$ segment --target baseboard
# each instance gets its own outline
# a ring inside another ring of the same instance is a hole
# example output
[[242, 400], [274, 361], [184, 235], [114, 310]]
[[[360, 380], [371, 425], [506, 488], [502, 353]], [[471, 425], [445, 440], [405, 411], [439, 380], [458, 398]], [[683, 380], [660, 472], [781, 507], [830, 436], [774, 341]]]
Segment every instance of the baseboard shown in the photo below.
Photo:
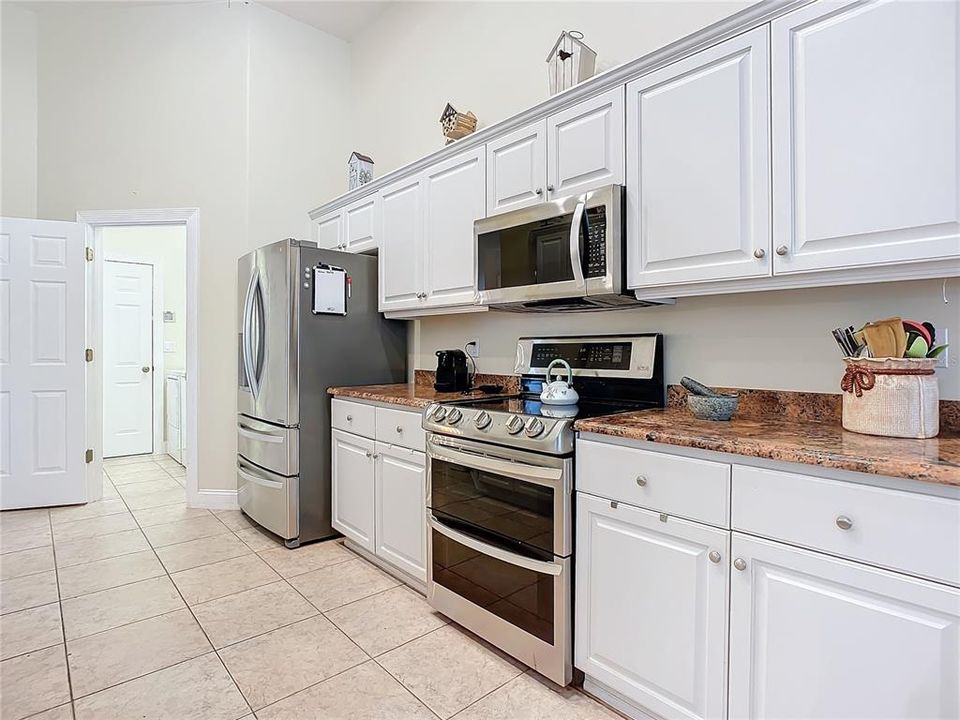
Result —
[[660, 716], [644, 708], [639, 707], [615, 691], [589, 677], [584, 677], [583, 692], [596, 699], [630, 720], [663, 720]]
[[237, 490], [203, 489], [199, 489], [193, 497], [188, 499], [188, 503], [190, 507], [203, 508], [213, 510], [234, 510], [239, 509]]

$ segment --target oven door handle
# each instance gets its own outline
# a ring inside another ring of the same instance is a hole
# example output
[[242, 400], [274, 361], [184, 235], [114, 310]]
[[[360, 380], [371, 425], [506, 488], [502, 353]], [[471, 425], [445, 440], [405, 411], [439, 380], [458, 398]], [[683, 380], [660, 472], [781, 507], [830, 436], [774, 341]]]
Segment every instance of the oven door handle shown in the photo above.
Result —
[[427, 519], [431, 529], [466, 547], [511, 565], [517, 566], [541, 574], [559, 576], [562, 571], [562, 565], [545, 561], [540, 561], [517, 554], [506, 551], [478, 540], [451, 528], [442, 523], [430, 514]]
[[573, 214], [570, 233], [570, 249], [569, 247], [571, 265], [575, 281], [579, 288], [585, 287], [585, 280], [582, 267], [582, 259], [580, 249], [580, 227], [585, 209], [586, 197], [581, 197], [577, 204]]
[[429, 454], [431, 459], [437, 459], [468, 467], [500, 474], [541, 485], [554, 486], [562, 480], [563, 472], [561, 468], [548, 468], [529, 465], [493, 458], [482, 454], [470, 453], [444, 446], [442, 450], [437, 450], [435, 445], [431, 445]]

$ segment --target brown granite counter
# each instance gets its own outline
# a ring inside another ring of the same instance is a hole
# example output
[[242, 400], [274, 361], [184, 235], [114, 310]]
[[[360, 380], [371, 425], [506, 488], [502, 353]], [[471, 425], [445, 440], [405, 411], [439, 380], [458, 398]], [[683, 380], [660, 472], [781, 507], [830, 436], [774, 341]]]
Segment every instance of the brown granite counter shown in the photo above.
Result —
[[900, 439], [865, 435], [844, 431], [838, 419], [810, 419], [771, 414], [737, 417], [728, 422], [703, 421], [696, 418], [685, 408], [671, 404], [667, 409], [641, 411], [581, 420], [574, 425], [579, 431], [713, 451], [956, 486], [960, 486], [960, 432], [954, 427], [945, 428], [937, 438], [922, 440]]
[[[407, 383], [328, 388], [328, 393], [336, 397], [397, 405], [420, 410], [433, 402], [448, 402], [485, 397], [496, 397], [496, 394], [486, 394], [478, 391], [447, 393], [435, 391], [433, 387], [433, 372], [417, 370], [414, 383]], [[488, 384], [498, 384], [504, 386], [503, 395], [517, 392], [516, 379], [510, 376], [482, 375], [475, 377], [475, 385]]]

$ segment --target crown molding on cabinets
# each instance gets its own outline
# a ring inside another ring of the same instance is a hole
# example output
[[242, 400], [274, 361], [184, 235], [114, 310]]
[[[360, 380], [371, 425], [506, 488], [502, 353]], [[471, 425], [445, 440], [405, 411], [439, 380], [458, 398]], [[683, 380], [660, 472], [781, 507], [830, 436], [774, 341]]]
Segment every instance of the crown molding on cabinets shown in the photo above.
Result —
[[610, 69], [578, 85], [505, 120], [477, 131], [455, 142], [317, 207], [309, 212], [309, 217], [313, 220], [381, 189], [402, 178], [416, 173], [457, 153], [482, 145], [493, 138], [568, 108], [590, 97], [608, 90], [728, 39], [763, 25], [780, 16], [817, 0], [765, 0], [744, 10], [646, 55]]

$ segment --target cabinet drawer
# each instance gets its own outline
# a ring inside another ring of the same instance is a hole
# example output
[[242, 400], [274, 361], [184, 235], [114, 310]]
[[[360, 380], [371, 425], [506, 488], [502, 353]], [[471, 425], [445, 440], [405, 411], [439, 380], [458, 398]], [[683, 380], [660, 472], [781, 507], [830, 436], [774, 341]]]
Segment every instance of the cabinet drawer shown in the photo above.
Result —
[[375, 435], [376, 420], [375, 422], [376, 409], [374, 406], [365, 404], [341, 400], [334, 398], [331, 403], [331, 423], [332, 427], [372, 439]]
[[576, 457], [577, 467], [576, 483], [578, 490], [661, 512], [680, 516], [724, 527], [729, 525], [729, 498], [730, 466], [726, 464], [675, 456], [586, 440], [578, 440]]
[[734, 466], [733, 479], [733, 525], [735, 529], [954, 584], [960, 584], [960, 501], [791, 473]]
[[425, 433], [422, 428], [422, 414], [414, 412], [378, 407], [376, 411], [376, 440], [383, 443], [387, 443], [425, 452]]

